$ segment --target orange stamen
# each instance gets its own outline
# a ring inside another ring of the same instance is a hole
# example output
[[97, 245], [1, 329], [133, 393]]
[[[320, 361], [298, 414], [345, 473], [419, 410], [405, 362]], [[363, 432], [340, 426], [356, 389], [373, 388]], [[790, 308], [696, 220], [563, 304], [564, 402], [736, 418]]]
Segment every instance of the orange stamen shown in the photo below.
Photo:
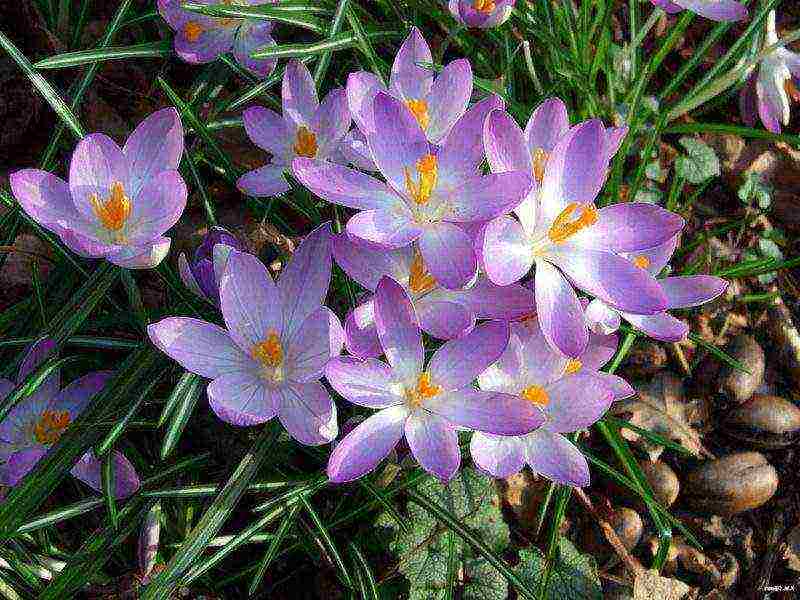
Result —
[[408, 193], [417, 204], [422, 205], [427, 204], [438, 179], [437, 157], [431, 154], [427, 154], [418, 160], [415, 166], [418, 177], [418, 182], [416, 183], [412, 180], [410, 170], [405, 167], [405, 182]]
[[477, 11], [485, 13], [491, 13], [495, 8], [495, 2], [492, 0], [473, 0], [473, 8]]
[[533, 173], [537, 182], [541, 184], [543, 180], [545, 172], [545, 168], [549, 157], [549, 154], [542, 148], [536, 148], [532, 155], [533, 169]]
[[426, 268], [421, 253], [417, 249], [410, 268], [409, 283], [410, 290], [415, 294], [420, 294], [428, 292], [433, 289], [437, 285], [436, 281]]
[[428, 106], [426, 100], [417, 100], [412, 99], [404, 101], [408, 108], [412, 113], [423, 130], [426, 130], [429, 124], [430, 119], [428, 111]]
[[70, 422], [70, 418], [69, 411], [65, 410], [61, 411], [54, 411], [49, 409], [45, 409], [37, 422], [33, 427], [33, 435], [36, 442], [46, 445], [50, 445], [58, 441]]
[[305, 126], [300, 126], [297, 130], [296, 141], [293, 147], [296, 155], [311, 158], [315, 158], [318, 151], [318, 147], [315, 134]]
[[188, 21], [184, 26], [184, 33], [186, 37], [189, 42], [193, 43], [197, 42], [204, 31], [204, 27], [199, 23], [195, 21]]
[[442, 390], [441, 386], [436, 385], [431, 383], [431, 377], [429, 373], [421, 373], [418, 377], [417, 384], [414, 388], [407, 390], [406, 395], [407, 401], [412, 407], [417, 408], [421, 405], [424, 400], [432, 398], [439, 394]]
[[541, 407], [549, 405], [549, 396], [543, 387], [538, 385], [532, 385], [521, 391], [521, 396], [525, 399]]
[[573, 374], [577, 373], [581, 370], [583, 366], [581, 361], [573, 358], [568, 361], [565, 367], [565, 374]]
[[[575, 234], [580, 231], [595, 224], [598, 219], [598, 212], [595, 206], [591, 204], [581, 205], [579, 203], [573, 202], [568, 205], [556, 218], [548, 233], [549, 240], [554, 243], [562, 243]], [[580, 210], [579, 215], [575, 218], [571, 218], [576, 209]]]
[[283, 361], [283, 349], [281, 344], [279, 335], [274, 331], [270, 331], [267, 338], [255, 344], [251, 350], [252, 357], [261, 363], [265, 367], [275, 368], [281, 365]]
[[635, 266], [644, 269], [648, 268], [650, 266], [651, 262], [648, 257], [644, 256], [637, 256], [632, 261]]
[[105, 228], [111, 231], [118, 231], [122, 229], [130, 215], [132, 207], [130, 198], [126, 196], [123, 183], [116, 181], [111, 184], [110, 195], [103, 201], [100, 200], [97, 194], [92, 194], [89, 199], [95, 214]]

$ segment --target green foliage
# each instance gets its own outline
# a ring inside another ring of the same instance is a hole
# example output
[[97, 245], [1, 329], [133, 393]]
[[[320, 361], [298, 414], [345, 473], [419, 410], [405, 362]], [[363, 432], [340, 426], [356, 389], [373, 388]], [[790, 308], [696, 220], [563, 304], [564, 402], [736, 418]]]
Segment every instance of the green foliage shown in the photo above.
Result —
[[677, 158], [675, 162], [676, 174], [692, 184], [698, 185], [713, 177], [719, 176], [721, 172], [719, 160], [712, 148], [698, 139], [683, 136], [679, 141], [688, 153]]
[[[558, 541], [556, 557], [551, 569], [549, 586], [542, 600], [603, 600], [602, 591], [595, 561], [590, 555], [582, 554], [565, 537], [560, 537]], [[537, 548], [520, 550], [520, 562], [516, 569], [523, 581], [533, 587], [538, 587], [545, 572], [546, 557]]]

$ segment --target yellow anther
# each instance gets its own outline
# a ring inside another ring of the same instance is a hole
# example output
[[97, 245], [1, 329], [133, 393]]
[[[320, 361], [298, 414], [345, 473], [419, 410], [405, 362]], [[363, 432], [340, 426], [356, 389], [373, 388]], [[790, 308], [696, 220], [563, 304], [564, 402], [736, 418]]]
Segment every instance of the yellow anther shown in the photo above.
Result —
[[481, 12], [488, 13], [492, 12], [495, 8], [495, 2], [492, 0], [473, 0], [473, 8], [477, 11]]
[[544, 178], [545, 170], [549, 155], [542, 147], [537, 147], [533, 153], [532, 160], [533, 166], [532, 170], [535, 178], [538, 183], [542, 183]]
[[251, 354], [253, 358], [261, 363], [265, 367], [275, 368], [280, 366], [283, 361], [283, 350], [279, 336], [276, 331], [271, 331], [265, 339], [255, 344], [251, 350]]
[[409, 283], [409, 287], [412, 293], [416, 294], [420, 294], [428, 292], [433, 289], [437, 285], [436, 281], [426, 268], [421, 253], [417, 249], [410, 268]]
[[523, 398], [539, 406], [547, 406], [550, 400], [547, 393], [543, 387], [538, 385], [532, 385], [522, 390], [521, 395]]
[[645, 256], [641, 255], [634, 258], [632, 262], [637, 267], [642, 269], [646, 269], [650, 266], [651, 262], [649, 258]]
[[441, 386], [436, 385], [431, 382], [431, 377], [429, 373], [422, 373], [418, 376], [417, 385], [413, 388], [406, 390], [406, 398], [409, 404], [415, 408], [419, 407], [423, 401], [437, 396], [442, 390]]
[[50, 445], [58, 441], [64, 431], [70, 423], [70, 416], [68, 410], [58, 411], [54, 411], [46, 408], [41, 414], [39, 419], [33, 427], [33, 436], [36, 442], [41, 444]]
[[418, 160], [415, 166], [418, 177], [418, 182], [414, 182], [409, 169], [405, 167], [405, 182], [408, 193], [417, 204], [422, 205], [426, 204], [429, 200], [436, 184], [438, 175], [437, 160], [436, 156], [431, 154], [427, 154]]
[[[553, 224], [548, 231], [548, 236], [551, 242], [556, 243], [562, 243], [579, 231], [595, 224], [598, 219], [598, 211], [592, 204], [580, 205], [579, 203], [573, 202], [568, 205], [556, 218]], [[579, 213], [577, 217], [573, 219], [573, 215], [579, 208]]]
[[293, 147], [296, 155], [311, 158], [315, 158], [318, 151], [318, 147], [315, 134], [305, 126], [300, 126], [297, 131], [296, 137], [296, 141]]
[[573, 374], [577, 373], [581, 370], [583, 366], [581, 361], [573, 358], [568, 361], [565, 367], [565, 374]]
[[430, 121], [427, 102], [424, 100], [417, 100], [411, 99], [404, 102], [414, 116], [422, 129], [426, 130]]
[[199, 22], [193, 21], [188, 21], [184, 26], [183, 30], [186, 37], [189, 42], [194, 43], [198, 41], [201, 35], [205, 29]]
[[122, 229], [130, 215], [132, 206], [130, 198], [125, 193], [123, 183], [116, 181], [111, 184], [110, 195], [102, 202], [96, 194], [92, 194], [89, 199], [95, 214], [106, 229], [112, 231], [118, 231]]

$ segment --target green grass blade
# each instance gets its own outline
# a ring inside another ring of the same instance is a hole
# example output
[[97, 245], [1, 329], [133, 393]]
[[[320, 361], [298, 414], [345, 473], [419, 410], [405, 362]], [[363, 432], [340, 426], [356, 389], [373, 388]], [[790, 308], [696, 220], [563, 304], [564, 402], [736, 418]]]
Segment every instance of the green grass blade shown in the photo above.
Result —
[[41, 70], [74, 67], [97, 62], [103, 62], [116, 60], [150, 58], [164, 58], [169, 56], [172, 51], [171, 43], [167, 40], [149, 42], [128, 46], [110, 46], [64, 53], [52, 56], [37, 62], [32, 66]]
[[[350, 32], [338, 34], [322, 41], [310, 43], [299, 43], [265, 47], [257, 50], [250, 55], [254, 58], [259, 59], [277, 58], [300, 58], [353, 48], [359, 44], [359, 37]], [[398, 38], [403, 34], [396, 31], [372, 31], [365, 34], [369, 40], [376, 40]]]
[[[340, 31], [346, 16], [349, 9], [349, 0], [338, 0], [337, 8], [330, 26], [329, 37], [336, 36]], [[331, 61], [332, 52], [328, 51], [323, 53], [320, 57], [314, 71], [314, 81], [319, 89], [324, 79]]]
[[309, 515], [334, 563], [341, 574], [346, 586], [353, 590], [353, 581], [337, 548], [328, 530], [315, 510], [305, 495], [300, 495], [299, 499], [308, 515]]
[[170, 418], [170, 422], [163, 440], [160, 452], [160, 457], [162, 461], [166, 459], [176, 447], [186, 426], [203, 389], [203, 381], [200, 377], [194, 376], [186, 387], [182, 389], [182, 393], [177, 402]]
[[286, 514], [281, 521], [275, 535], [260, 562], [257, 570], [248, 588], [248, 593], [250, 596], [254, 595], [260, 585], [269, 566], [274, 558], [296, 517], [297, 513], [302, 505], [298, 502], [293, 505]]
[[372, 571], [366, 558], [354, 541], [348, 542], [348, 549], [352, 558], [354, 563], [359, 566], [364, 575], [364, 582], [367, 589], [362, 594], [364, 600], [380, 600], [376, 580]]
[[21, 382], [6, 396], [0, 400], [0, 422], [4, 421], [12, 409], [20, 402], [27, 398], [36, 391], [43, 382], [54, 372], [69, 364], [76, 363], [82, 358], [73, 356], [61, 358], [55, 357], [51, 358], [39, 366], [35, 371], [31, 373]]
[[115, 493], [116, 477], [114, 466], [114, 457], [113, 453], [108, 453], [104, 458], [102, 462], [101, 475], [101, 484], [103, 495], [112, 529], [116, 530], [119, 526], [117, 505]]
[[258, 20], [268, 20], [282, 23], [309, 30], [319, 35], [326, 35], [328, 26], [322, 20], [307, 11], [299, 10], [283, 10], [280, 6], [262, 5], [250, 6], [225, 4], [207, 5], [194, 2], [184, 2], [181, 6], [186, 10], [213, 17], [224, 18], [242, 18]]

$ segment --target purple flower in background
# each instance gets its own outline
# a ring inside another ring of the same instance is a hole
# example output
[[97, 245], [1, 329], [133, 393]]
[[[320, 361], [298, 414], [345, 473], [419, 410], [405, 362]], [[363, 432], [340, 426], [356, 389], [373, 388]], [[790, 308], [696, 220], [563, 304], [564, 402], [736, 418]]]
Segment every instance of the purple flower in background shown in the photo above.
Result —
[[329, 359], [340, 354], [342, 343], [341, 326], [333, 313], [322, 305], [327, 294], [331, 271], [330, 226], [326, 223], [309, 234], [296, 250], [291, 261], [276, 284], [264, 265], [254, 256], [231, 249], [224, 273], [219, 281], [220, 306], [226, 328], [194, 318], [172, 317], [148, 326], [148, 334], [155, 345], [187, 370], [212, 380], [207, 389], [210, 406], [222, 420], [240, 426], [262, 424], [277, 415], [289, 434], [298, 441], [307, 445], [326, 444], [337, 435], [336, 409], [330, 396], [319, 380]]
[[35, 169], [24, 169], [11, 174], [10, 180], [13, 193], [25, 211], [42, 226], [57, 234], [68, 247], [81, 256], [96, 258], [102, 257], [117, 265], [127, 268], [151, 268], [159, 264], [168, 253], [171, 240], [162, 235], [177, 222], [184, 210], [187, 196], [186, 186], [177, 169], [183, 150], [183, 129], [177, 112], [171, 107], [155, 112], [144, 120], [128, 138], [122, 149], [108, 136], [98, 133], [88, 135], [79, 142], [72, 156], [69, 173], [69, 183], [48, 172]]
[[478, 381], [481, 389], [515, 395], [540, 408], [546, 416], [544, 424], [533, 432], [521, 436], [504, 437], [477, 432], [473, 434], [470, 446], [473, 459], [480, 468], [496, 477], [507, 477], [521, 470], [527, 462], [534, 471], [562, 484], [584, 487], [589, 484], [588, 464], [582, 454], [563, 434], [586, 428], [599, 420], [613, 401], [632, 396], [635, 392], [622, 378], [597, 371], [613, 356], [617, 346], [617, 336], [591, 336], [585, 352], [576, 359], [569, 359], [550, 347], [535, 318], [512, 324], [508, 347], [498, 361], [480, 375]]
[[739, 0], [651, 0], [652, 4], [670, 14], [682, 11], [683, 9], [689, 10], [699, 15], [717, 21], [737, 21], [746, 19], [748, 16], [748, 9], [737, 1]]
[[[388, 94], [397, 99], [408, 112], [412, 114], [429, 141], [439, 144], [466, 110], [473, 88], [472, 72], [468, 59], [452, 60], [436, 77], [433, 70], [420, 65], [431, 65], [433, 61], [430, 49], [419, 30], [414, 26], [396, 55], [391, 72]], [[387, 90], [374, 74], [364, 71], [349, 74], [347, 85], [347, 94], [350, 110], [359, 128], [367, 137], [376, 132], [381, 118], [375, 111], [375, 99], [378, 94]]]
[[426, 267], [435, 280], [448, 289], [459, 289], [472, 279], [477, 269], [477, 258], [471, 238], [461, 225], [491, 220], [515, 207], [526, 195], [533, 183], [529, 171], [483, 175], [478, 168], [484, 157], [480, 133], [486, 109], [496, 104], [496, 99], [488, 98], [477, 104], [461, 118], [438, 150], [432, 148], [416, 120], [400, 101], [382, 92], [374, 101], [376, 133], [367, 137], [372, 156], [386, 182], [347, 167], [309, 158], [296, 158], [293, 164], [295, 177], [317, 195], [333, 203], [362, 210], [347, 222], [347, 232], [350, 237], [388, 249], [402, 248], [417, 241]]
[[[250, 56], [257, 48], [276, 45], [275, 40], [271, 37], [272, 25], [270, 21], [259, 19], [221, 18], [211, 17], [182, 9], [180, 0], [158, 0], [158, 9], [160, 14], [175, 32], [174, 43], [175, 52], [185, 61], [191, 63], [205, 63], [213, 61], [222, 54], [232, 50], [234, 57], [239, 64], [259, 77], [266, 77], [275, 69], [276, 59], [255, 59]], [[274, 4], [273, 0], [197, 0], [198, 4], [211, 5], [222, 4], [252, 6], [267, 4]]]
[[[800, 101], [800, 93], [794, 85], [800, 84], [800, 55], [785, 48], [777, 48], [761, 61], [740, 92], [740, 110], [743, 121], [749, 126], [754, 127], [758, 116], [766, 129], [777, 134], [781, 133], [781, 126], [789, 125], [791, 106], [791, 100]], [[765, 49], [779, 41], [776, 28], [776, 15], [773, 9], [768, 16], [764, 45]]]
[[271, 162], [267, 165], [244, 174], [236, 183], [243, 192], [253, 196], [271, 196], [283, 193], [290, 189], [283, 175], [291, 168], [292, 160], [299, 156], [326, 162], [339, 154], [339, 146], [349, 129], [351, 121], [344, 89], [338, 88], [330, 91], [323, 101], [319, 102], [314, 82], [306, 66], [301, 61], [293, 60], [287, 64], [283, 77], [282, 96], [282, 116], [267, 108], [256, 106], [244, 110], [243, 117], [245, 129], [251, 141], [272, 155]]
[[[435, 338], [450, 339], [464, 335], [472, 331], [478, 318], [509, 321], [534, 312], [534, 297], [532, 291], [518, 284], [501, 287], [492, 283], [482, 275], [467, 288], [452, 290], [441, 287], [428, 272], [418, 248], [414, 245], [395, 250], [386, 251], [376, 250], [353, 242], [344, 234], [334, 237], [333, 254], [336, 261], [349, 276], [370, 291], [374, 292], [382, 276], [389, 276], [403, 286], [412, 302], [422, 329]], [[363, 359], [379, 356], [382, 352], [379, 342], [374, 317], [374, 302], [371, 294], [365, 301], [349, 313], [345, 321], [345, 343], [349, 353]]]
[[506, 22], [511, 15], [516, 0], [449, 0], [449, 10], [456, 20], [468, 27], [485, 29], [501, 25]]
[[[671, 316], [665, 311], [650, 315], [633, 314], [615, 309], [599, 299], [595, 299], [586, 307], [585, 316], [590, 328], [597, 333], [610, 334], [618, 329], [621, 317], [651, 337], [662, 341], [677, 342], [684, 338], [689, 331], [689, 325]], [[727, 282], [721, 278], [705, 275], [673, 276], [657, 280], [668, 301], [667, 310], [694, 307], [707, 303], [722, 294], [727, 286]], [[666, 267], [678, 243], [678, 235], [661, 245], [654, 248], [626, 255], [635, 266], [656, 276]]]
[[[593, 119], [575, 126], [559, 139], [546, 162], [540, 187], [533, 201], [529, 201], [519, 221], [505, 215], [487, 224], [483, 236], [483, 260], [489, 278], [498, 285], [506, 285], [519, 280], [535, 265], [536, 310], [544, 335], [554, 348], [571, 357], [580, 356], [589, 340], [581, 304], [573, 286], [590, 294], [621, 310], [638, 314], [655, 314], [667, 309], [667, 300], [660, 286], [650, 273], [635, 266], [618, 254], [653, 247], [667, 241], [679, 232], [685, 222], [680, 216], [653, 205], [642, 203], [620, 203], [597, 210], [593, 203], [605, 180], [609, 158], [610, 137], [602, 123]], [[521, 163], [536, 168], [523, 134], [505, 112], [495, 111], [486, 118], [485, 131], [487, 154], [492, 171], [519, 169]]]
[[[13, 407], [0, 426], [0, 485], [14, 486], [31, 470], [88, 404], [92, 397], [103, 389], [113, 374], [106, 372], [90, 373], [61, 388], [60, 371], [54, 370], [32, 394]], [[115, 495], [120, 498], [128, 497], [139, 489], [140, 482], [133, 466], [119, 451], [113, 451], [113, 462], [115, 481]], [[45, 361], [51, 357], [55, 347], [54, 341], [43, 338], [34, 343], [22, 361], [16, 383], [21, 383]], [[90, 449], [71, 469], [71, 474], [97, 491], [101, 491], [101, 462]], [[6, 397], [16, 386], [15, 382], [0, 379], [0, 399]]]
[[543, 415], [537, 406], [517, 396], [477, 390], [471, 385], [476, 376], [501, 355], [508, 342], [508, 324], [491, 322], [480, 326], [464, 337], [446, 342], [432, 356], [426, 367], [418, 321], [410, 299], [400, 284], [385, 276], [378, 284], [374, 302], [378, 336], [389, 364], [372, 358], [364, 361], [347, 356], [332, 359], [326, 370], [326, 377], [334, 389], [352, 403], [378, 410], [342, 439], [331, 454], [327, 470], [331, 482], [345, 482], [359, 478], [375, 468], [391, 451], [405, 434], [412, 453], [424, 469], [445, 482], [458, 471], [461, 459], [457, 433], [458, 428], [474, 429], [501, 435], [515, 435], [529, 432], [543, 422]]
[[184, 253], [179, 254], [178, 263], [180, 276], [185, 286], [197, 295], [208, 300], [218, 306], [219, 302], [218, 282], [222, 277], [229, 253], [233, 249], [243, 251], [241, 243], [228, 231], [221, 227], [211, 227], [194, 253], [194, 259], [190, 264]]

